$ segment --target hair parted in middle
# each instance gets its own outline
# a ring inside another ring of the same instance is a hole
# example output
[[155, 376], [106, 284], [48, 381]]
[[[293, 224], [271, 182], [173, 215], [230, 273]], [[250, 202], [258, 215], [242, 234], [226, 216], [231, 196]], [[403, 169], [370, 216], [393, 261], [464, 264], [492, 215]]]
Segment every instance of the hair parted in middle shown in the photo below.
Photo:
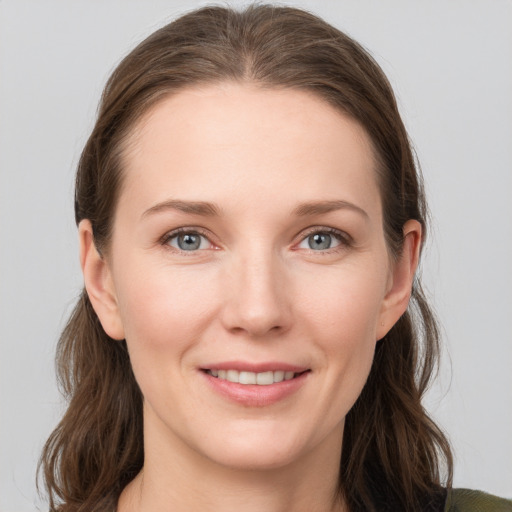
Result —
[[[81, 155], [76, 178], [75, 211], [77, 223], [86, 218], [92, 223], [95, 244], [100, 253], [107, 256], [117, 201], [123, 187], [123, 161], [129, 137], [140, 118], [165, 97], [192, 86], [233, 81], [258, 87], [307, 90], [362, 125], [372, 141], [376, 163], [375, 171], [382, 198], [384, 230], [390, 255], [399, 258], [405, 221], [416, 219], [427, 229], [427, 211], [419, 172], [390, 84], [374, 59], [357, 42], [313, 14], [296, 8], [254, 4], [241, 11], [223, 7], [206, 7], [188, 13], [153, 33], [122, 60], [111, 76], [102, 95], [97, 121]], [[377, 346], [373, 365], [363, 392], [346, 418], [340, 473], [340, 489], [352, 512], [376, 510], [376, 502], [384, 495], [392, 510], [415, 510], [441, 488], [443, 467], [450, 486], [452, 461], [450, 446], [440, 429], [431, 420], [420, 403], [436, 367], [439, 350], [439, 335], [436, 321], [416, 279], [408, 310]], [[114, 510], [121, 491], [143, 466], [142, 396], [132, 372], [125, 341], [113, 341], [104, 331], [84, 289], [58, 344], [57, 362], [60, 383], [69, 402], [68, 411], [47, 442], [40, 462], [52, 510], [63, 512]]]

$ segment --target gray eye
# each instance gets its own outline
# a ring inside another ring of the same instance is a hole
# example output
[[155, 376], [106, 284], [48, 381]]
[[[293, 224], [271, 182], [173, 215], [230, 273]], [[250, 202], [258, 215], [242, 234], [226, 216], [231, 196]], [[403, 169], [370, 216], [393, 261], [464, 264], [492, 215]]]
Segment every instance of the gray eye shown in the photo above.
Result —
[[196, 250], [200, 247], [201, 241], [200, 235], [188, 234], [178, 236], [177, 240], [179, 248], [183, 250]]
[[208, 244], [208, 240], [203, 236], [197, 233], [189, 232], [191, 233], [184, 233], [178, 234], [171, 238], [168, 243], [172, 246], [183, 251], [195, 251], [200, 249], [204, 249]]
[[307, 239], [309, 248], [315, 250], [323, 250], [331, 248], [332, 240], [332, 235], [325, 233], [317, 233], [310, 235]]

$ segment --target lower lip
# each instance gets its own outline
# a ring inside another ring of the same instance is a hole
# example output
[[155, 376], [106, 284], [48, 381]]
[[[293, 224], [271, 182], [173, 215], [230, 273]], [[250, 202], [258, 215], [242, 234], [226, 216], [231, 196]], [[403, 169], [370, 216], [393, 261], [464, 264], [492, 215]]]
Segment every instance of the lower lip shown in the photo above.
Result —
[[231, 382], [227, 380], [215, 377], [203, 371], [201, 372], [213, 390], [228, 399], [235, 402], [248, 407], [262, 407], [272, 405], [289, 397], [298, 391], [306, 381], [310, 372], [304, 372], [292, 379], [268, 385], [248, 385]]

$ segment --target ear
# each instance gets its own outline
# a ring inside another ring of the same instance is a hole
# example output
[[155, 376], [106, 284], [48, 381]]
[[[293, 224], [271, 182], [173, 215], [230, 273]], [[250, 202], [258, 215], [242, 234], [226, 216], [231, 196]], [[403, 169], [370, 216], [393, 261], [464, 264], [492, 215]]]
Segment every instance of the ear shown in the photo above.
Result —
[[86, 219], [80, 222], [79, 230], [80, 261], [84, 279], [85, 287], [92, 305], [106, 333], [112, 338], [118, 340], [124, 339], [124, 329], [121, 320], [113, 281], [110, 269], [106, 260], [98, 251], [94, 243], [92, 228], [90, 221]]
[[382, 305], [381, 312], [377, 329], [377, 340], [381, 339], [385, 336], [406, 310], [408, 306], [412, 290], [413, 281], [418, 264], [420, 255], [422, 235], [422, 226], [417, 220], [410, 220], [405, 223], [403, 230], [404, 239], [402, 251], [399, 258], [394, 264], [392, 268], [387, 292]]

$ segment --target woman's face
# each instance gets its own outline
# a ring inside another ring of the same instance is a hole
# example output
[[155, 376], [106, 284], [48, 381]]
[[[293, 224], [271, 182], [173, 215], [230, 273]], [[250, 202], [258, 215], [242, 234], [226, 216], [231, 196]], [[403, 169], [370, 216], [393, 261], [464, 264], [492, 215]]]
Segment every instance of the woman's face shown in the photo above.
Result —
[[112, 242], [106, 260], [95, 258], [87, 222], [81, 225], [83, 262], [87, 288], [106, 331], [114, 338], [126, 338], [135, 375], [144, 397], [145, 442], [232, 467], [268, 468], [283, 466], [320, 449], [339, 452], [345, 417], [362, 390], [371, 367], [375, 346], [406, 308], [414, 264], [408, 254], [417, 252], [420, 228], [412, 227], [412, 244], [403, 265], [392, 265], [385, 244], [381, 206], [370, 139], [359, 125], [310, 93], [292, 90], [264, 90], [248, 85], [225, 84], [184, 90], [160, 102], [134, 129], [125, 157], [125, 176], [115, 217]]

